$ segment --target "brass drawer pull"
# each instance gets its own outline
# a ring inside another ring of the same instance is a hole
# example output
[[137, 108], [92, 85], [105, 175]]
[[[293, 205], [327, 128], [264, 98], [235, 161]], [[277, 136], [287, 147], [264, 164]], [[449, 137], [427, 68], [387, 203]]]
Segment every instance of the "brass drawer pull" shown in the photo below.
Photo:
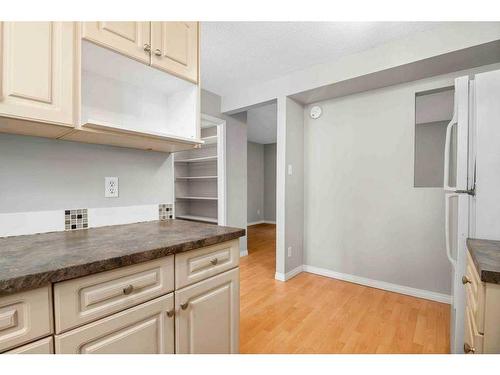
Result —
[[162, 54], [161, 50], [157, 48], [157, 49], [154, 50], [154, 54], [157, 56], [161, 56]]
[[466, 285], [467, 283], [471, 283], [470, 279], [466, 276], [463, 276], [462, 279], [462, 284]]
[[476, 349], [468, 344], [469, 343], [464, 343], [464, 353], [468, 354], [469, 353], [475, 354], [473, 353], [475, 353]]
[[209, 262], [213, 265], [216, 265], [218, 263], [218, 259], [216, 258], [213, 259]]
[[186, 310], [189, 304], [189, 302], [187, 302], [185, 303], [180, 305], [180, 306], [182, 310]]
[[168, 311], [167, 312], [167, 316], [169, 317], [173, 317], [175, 314], [174, 310], [170, 310]]
[[123, 294], [128, 295], [132, 293], [134, 289], [133, 285], [128, 285], [127, 287], [123, 289]]

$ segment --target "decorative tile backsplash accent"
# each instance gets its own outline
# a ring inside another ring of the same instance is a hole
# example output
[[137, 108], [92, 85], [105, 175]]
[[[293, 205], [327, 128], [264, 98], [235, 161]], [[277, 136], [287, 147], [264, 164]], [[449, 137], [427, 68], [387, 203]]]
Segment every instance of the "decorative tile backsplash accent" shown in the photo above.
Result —
[[65, 230], [73, 230], [84, 229], [88, 228], [88, 214], [87, 209], [76, 209], [72, 210], [65, 210]]
[[173, 204], [159, 204], [159, 220], [163, 220], [172, 219], [173, 217]]

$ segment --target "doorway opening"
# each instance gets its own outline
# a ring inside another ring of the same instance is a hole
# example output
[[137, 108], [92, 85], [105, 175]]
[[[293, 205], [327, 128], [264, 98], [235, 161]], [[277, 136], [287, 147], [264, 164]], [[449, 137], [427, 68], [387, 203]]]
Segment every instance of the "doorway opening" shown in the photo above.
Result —
[[247, 219], [248, 241], [248, 254], [252, 261], [269, 268], [269, 273], [274, 276], [276, 257], [276, 192], [277, 138], [277, 104], [275, 102], [262, 105], [247, 111]]

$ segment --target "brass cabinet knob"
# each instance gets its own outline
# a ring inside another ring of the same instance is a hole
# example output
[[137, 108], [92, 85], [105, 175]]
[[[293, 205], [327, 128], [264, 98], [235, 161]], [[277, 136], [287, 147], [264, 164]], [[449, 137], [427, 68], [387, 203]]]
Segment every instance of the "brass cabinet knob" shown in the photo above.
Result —
[[462, 284], [464, 284], [464, 285], [468, 283], [472, 283], [471, 282], [468, 278], [467, 276], [463, 276], [462, 279]]
[[167, 316], [169, 317], [173, 317], [175, 314], [174, 310], [170, 310], [168, 311], [167, 312]]
[[127, 287], [123, 289], [123, 294], [127, 295], [131, 294], [134, 288], [133, 285], [128, 285]]
[[218, 263], [218, 259], [216, 258], [213, 259], [209, 262], [213, 265], [216, 265]]
[[145, 44], [144, 44], [143, 48], [145, 52], [150, 53], [151, 51], [151, 45], [147, 43]]
[[188, 306], [189, 303], [187, 302], [185, 303], [180, 305], [180, 306], [182, 310], [186, 310]]
[[464, 353], [468, 354], [469, 353], [475, 354], [473, 353], [475, 353], [476, 349], [468, 344], [469, 343], [464, 343]]
[[162, 56], [162, 54], [161, 50], [157, 48], [157, 49], [154, 50], [154, 54], [157, 56]]

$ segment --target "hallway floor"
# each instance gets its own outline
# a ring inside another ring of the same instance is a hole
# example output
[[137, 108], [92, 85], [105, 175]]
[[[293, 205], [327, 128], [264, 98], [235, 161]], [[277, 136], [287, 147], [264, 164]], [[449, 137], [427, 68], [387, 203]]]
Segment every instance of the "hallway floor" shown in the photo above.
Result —
[[249, 256], [241, 258], [240, 353], [247, 353], [449, 353], [449, 305], [376, 289], [303, 272], [286, 283], [274, 280], [275, 268], [275, 225], [261, 224], [248, 227], [248, 240]]

